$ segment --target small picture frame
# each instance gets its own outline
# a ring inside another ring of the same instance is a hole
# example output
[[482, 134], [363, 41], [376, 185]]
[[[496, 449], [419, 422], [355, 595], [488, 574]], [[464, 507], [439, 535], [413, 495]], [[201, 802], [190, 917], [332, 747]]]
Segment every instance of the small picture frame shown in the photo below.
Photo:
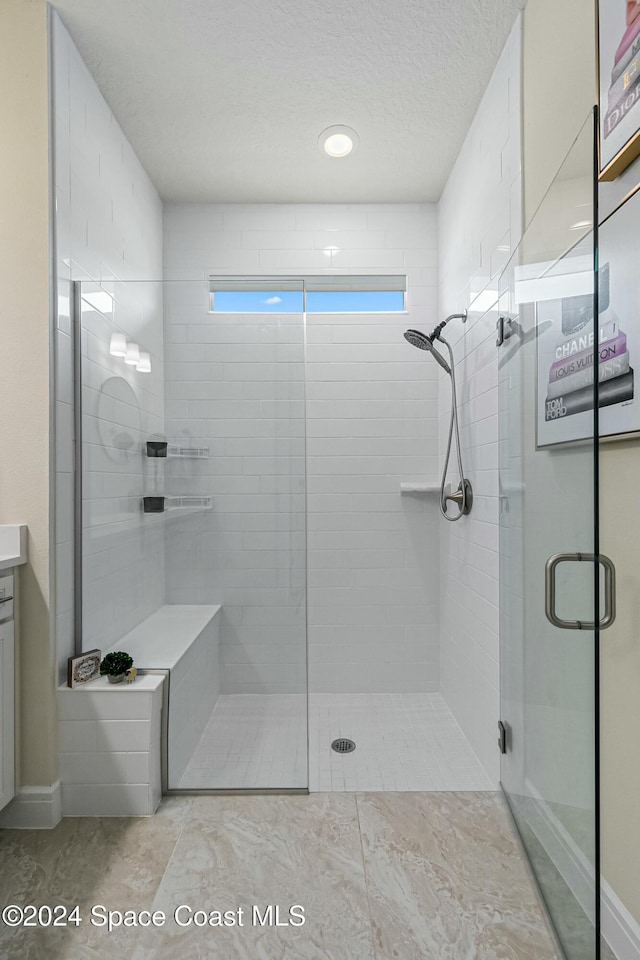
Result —
[[100, 676], [99, 670], [101, 661], [101, 651], [98, 649], [94, 649], [77, 656], [68, 658], [67, 679], [68, 687], [75, 688], [97, 678]]

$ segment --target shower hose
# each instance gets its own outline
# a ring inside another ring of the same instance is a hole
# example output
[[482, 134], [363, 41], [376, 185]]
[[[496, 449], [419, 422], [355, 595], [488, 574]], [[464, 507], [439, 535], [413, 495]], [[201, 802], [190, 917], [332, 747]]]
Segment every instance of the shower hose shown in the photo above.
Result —
[[[451, 412], [446, 454], [443, 469], [440, 491], [440, 500], [439, 505], [442, 516], [449, 522], [455, 522], [459, 520], [470, 511], [471, 505], [469, 498], [469, 489], [464, 476], [461, 456], [457, 406], [454, 358], [451, 346], [441, 335], [436, 338], [446, 346], [449, 354], [450, 362], [451, 398]], [[445, 492], [446, 477], [451, 456], [451, 449], [454, 430], [455, 430], [457, 463], [460, 480], [459, 490], [461, 494], [460, 502], [455, 501], [458, 507], [458, 513], [452, 516], [447, 514], [447, 502], [448, 496]]]

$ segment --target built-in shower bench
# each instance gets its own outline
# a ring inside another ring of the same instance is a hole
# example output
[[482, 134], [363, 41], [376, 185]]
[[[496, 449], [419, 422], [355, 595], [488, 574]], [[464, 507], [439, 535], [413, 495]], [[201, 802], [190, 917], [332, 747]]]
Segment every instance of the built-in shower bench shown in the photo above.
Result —
[[[132, 816], [153, 813], [161, 795], [161, 755], [165, 760], [165, 786], [177, 788], [215, 706], [220, 687], [219, 648], [220, 605], [163, 605], [110, 648], [130, 653], [138, 670], [152, 672], [138, 676], [133, 684], [111, 685], [104, 677], [73, 689], [61, 685], [58, 692], [63, 816]], [[160, 724], [160, 709], [164, 698], [164, 722]]]
[[167, 786], [174, 789], [178, 786], [193, 753], [209, 720], [220, 691], [219, 648], [219, 605], [162, 605], [111, 648], [127, 651], [133, 658], [137, 669], [168, 671], [168, 720], [165, 743]]
[[171, 671], [172, 686], [178, 686], [192, 669], [194, 662], [202, 651], [199, 641], [222, 607], [218, 605], [190, 605], [176, 604], [162, 606], [114, 644], [110, 650], [124, 650], [132, 656], [136, 667], [146, 669], [167, 669]]

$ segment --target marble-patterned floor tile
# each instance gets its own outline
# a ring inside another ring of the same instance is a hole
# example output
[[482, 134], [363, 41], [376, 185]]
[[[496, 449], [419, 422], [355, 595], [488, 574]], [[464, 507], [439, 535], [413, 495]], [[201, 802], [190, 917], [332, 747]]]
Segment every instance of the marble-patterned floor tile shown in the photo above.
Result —
[[[170, 917], [180, 903], [208, 911], [244, 909], [244, 927], [179, 928], [173, 921], [163, 930], [142, 933], [133, 960], [173, 960], [178, 955], [194, 960], [347, 960], [374, 960], [370, 922], [355, 799], [348, 795], [309, 796], [196, 797], [190, 815], [154, 902], [154, 909], [164, 910]], [[287, 920], [289, 907], [297, 903], [305, 908], [305, 926], [263, 927], [251, 925], [251, 909], [254, 904], [263, 909], [269, 904], [278, 905]]]
[[[568, 957], [578, 957], [582, 960], [593, 960], [596, 952], [595, 945], [596, 934], [594, 924], [567, 884], [558, 865], [567, 861], [567, 850], [578, 845], [578, 837], [583, 851], [593, 850], [594, 816], [586, 811], [576, 811], [571, 817], [571, 810], [552, 803], [547, 805], [535, 798], [512, 793], [510, 799], [512, 810], [522, 838], [560, 941]], [[557, 816], [560, 810], [563, 816], [559, 821], [560, 825], [570, 829], [567, 845], [559, 846], [560, 833], [550, 836], [548, 822], [549, 811]], [[601, 945], [601, 960], [615, 960], [614, 954], [604, 940]], [[540, 832], [547, 842], [543, 844], [540, 839]]]
[[[503, 801], [497, 794], [479, 793], [442, 793], [319, 794], [310, 796], [182, 797], [164, 801], [157, 816], [149, 819], [66, 819], [53, 831], [0, 831], [0, 903], [80, 905], [84, 916], [95, 902], [113, 909], [163, 909], [168, 918], [164, 928], [108, 931], [85, 924], [79, 929], [0, 931], [0, 958], [7, 960], [157, 960], [328, 960], [556, 960], [556, 954]], [[179, 903], [207, 911], [244, 908], [244, 927], [177, 927], [172, 916]], [[307, 913], [305, 926], [261, 927], [251, 925], [251, 906], [279, 905], [283, 921], [291, 904], [301, 904]]]
[[386, 793], [357, 795], [368, 889], [377, 960], [557, 960], [557, 954], [519, 848], [504, 804], [499, 794], [477, 793]]
[[0, 860], [4, 867], [0, 874], [0, 900], [2, 904], [65, 906], [70, 910], [78, 904], [83, 921], [80, 925], [42, 929], [12, 929], [0, 926], [0, 955], [3, 960], [100, 960], [109, 956], [129, 957], [136, 941], [138, 930], [122, 928], [109, 932], [88, 922], [91, 909], [97, 903], [114, 910], [146, 909], [150, 907], [190, 809], [193, 798], [170, 798], [163, 801], [156, 815], [148, 818], [65, 818], [53, 831], [0, 831]]

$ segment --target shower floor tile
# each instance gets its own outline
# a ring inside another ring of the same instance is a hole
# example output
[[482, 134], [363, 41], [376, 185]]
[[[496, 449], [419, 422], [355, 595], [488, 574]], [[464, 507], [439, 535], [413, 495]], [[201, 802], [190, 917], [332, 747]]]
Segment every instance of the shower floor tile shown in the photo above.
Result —
[[[309, 789], [313, 792], [398, 791], [478, 791], [495, 790], [441, 694], [311, 694], [309, 698]], [[180, 785], [181, 789], [265, 789], [304, 788], [307, 784], [307, 729], [305, 699], [304, 695], [221, 695]], [[355, 740], [356, 751], [342, 756], [329, 749], [331, 742], [340, 736]]]
[[208, 724], [180, 782], [180, 789], [260, 789], [305, 788], [307, 784], [307, 742], [306, 699], [303, 695], [284, 694], [266, 695], [234, 695], [219, 696]]
[[[409, 693], [405, 694], [311, 694], [309, 700], [310, 730], [310, 791], [317, 792], [368, 791], [482, 791], [495, 789], [442, 696], [438, 694]], [[339, 736], [355, 740], [356, 750], [349, 754], [339, 754], [331, 750], [330, 743]]]

